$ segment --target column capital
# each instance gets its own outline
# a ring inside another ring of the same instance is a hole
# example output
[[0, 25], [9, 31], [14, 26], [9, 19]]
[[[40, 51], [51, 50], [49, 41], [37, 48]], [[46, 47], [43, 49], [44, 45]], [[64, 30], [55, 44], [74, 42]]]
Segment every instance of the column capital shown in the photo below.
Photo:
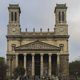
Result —
[[57, 56], [61, 55], [59, 54], [61, 53], [57, 53]]
[[48, 53], [49, 56], [52, 56], [52, 53]]
[[26, 53], [22, 54], [25, 56], [28, 54]]
[[20, 54], [18, 53], [14, 54], [17, 56]]
[[30, 54], [33, 56], [36, 54], [34, 53]]
[[43, 56], [44, 54], [45, 53], [40, 53], [40, 56]]

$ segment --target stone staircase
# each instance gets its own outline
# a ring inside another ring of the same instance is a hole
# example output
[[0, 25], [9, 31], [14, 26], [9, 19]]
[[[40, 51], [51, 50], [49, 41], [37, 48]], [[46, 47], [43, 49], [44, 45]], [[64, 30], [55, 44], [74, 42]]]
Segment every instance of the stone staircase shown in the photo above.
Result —
[[40, 78], [39, 76], [35, 76], [35, 78], [23, 76], [22, 78], [20, 77], [17, 78], [17, 80], [59, 80], [57, 76], [51, 76], [50, 78], [48, 77], [44, 77]]

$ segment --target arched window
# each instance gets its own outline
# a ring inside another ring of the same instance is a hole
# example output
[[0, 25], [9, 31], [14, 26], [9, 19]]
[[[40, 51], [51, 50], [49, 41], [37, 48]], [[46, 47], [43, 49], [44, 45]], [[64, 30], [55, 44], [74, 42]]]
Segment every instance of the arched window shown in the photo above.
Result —
[[13, 12], [11, 12], [11, 21], [13, 21]]
[[17, 21], [17, 13], [15, 11], [15, 21]]
[[62, 20], [64, 23], [64, 12], [62, 12]]
[[61, 12], [59, 12], [59, 22], [61, 22]]

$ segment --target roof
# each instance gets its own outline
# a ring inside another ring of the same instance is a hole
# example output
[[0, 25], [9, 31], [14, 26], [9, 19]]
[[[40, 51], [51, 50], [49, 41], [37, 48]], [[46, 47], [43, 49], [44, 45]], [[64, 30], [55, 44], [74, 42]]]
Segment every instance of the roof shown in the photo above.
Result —
[[19, 50], [23, 51], [36, 50], [44, 50], [49, 51], [47, 50], [51, 51], [49, 50], [53, 51], [57, 51], [55, 50], [60, 51], [60, 47], [55, 46], [50, 44], [45, 43], [38, 40], [27, 44], [16, 47], [15, 46], [15, 51], [21, 51]]

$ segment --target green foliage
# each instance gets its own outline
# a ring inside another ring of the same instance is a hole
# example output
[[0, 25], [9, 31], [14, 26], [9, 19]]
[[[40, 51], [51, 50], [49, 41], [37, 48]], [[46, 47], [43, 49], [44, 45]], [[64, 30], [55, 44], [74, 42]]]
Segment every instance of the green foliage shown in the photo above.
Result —
[[18, 76], [23, 76], [25, 73], [25, 69], [23, 67], [19, 66], [13, 70], [15, 71], [13, 72], [15, 80]]
[[72, 61], [69, 65], [70, 76], [71, 75], [78, 75], [80, 78], [80, 61], [74, 61], [73, 63]]
[[4, 62], [4, 58], [2, 57], [0, 57], [0, 63], [3, 63]]
[[5, 59], [2, 57], [0, 57], [0, 78], [1, 80], [5, 80], [6, 79], [6, 75], [7, 65], [5, 63]]

